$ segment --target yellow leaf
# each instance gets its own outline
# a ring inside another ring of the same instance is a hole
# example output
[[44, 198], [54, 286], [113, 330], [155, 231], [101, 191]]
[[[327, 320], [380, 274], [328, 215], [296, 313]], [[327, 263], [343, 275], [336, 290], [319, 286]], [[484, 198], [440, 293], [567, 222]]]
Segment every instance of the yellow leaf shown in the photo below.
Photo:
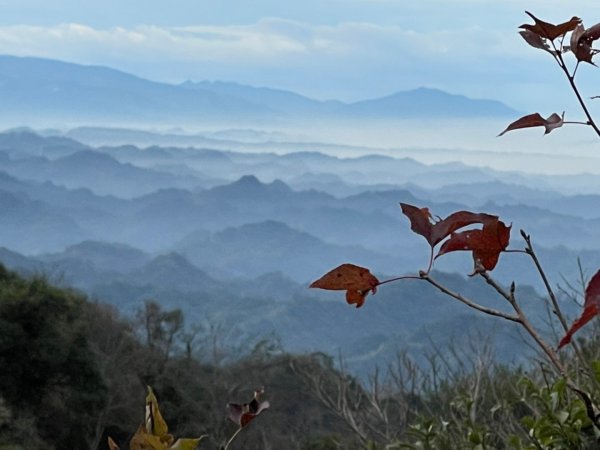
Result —
[[168, 433], [168, 427], [160, 412], [157, 400], [153, 392], [151, 387], [148, 386], [148, 394], [146, 398], [146, 412], [145, 416], [146, 430], [149, 434], [160, 437], [165, 437]]
[[163, 442], [160, 437], [147, 433], [144, 427], [140, 426], [135, 434], [132, 438], [130, 442], [130, 450], [164, 450], [168, 449], [168, 445]]
[[111, 437], [108, 437], [108, 445], [110, 450], [120, 450], [119, 446], [117, 445]]

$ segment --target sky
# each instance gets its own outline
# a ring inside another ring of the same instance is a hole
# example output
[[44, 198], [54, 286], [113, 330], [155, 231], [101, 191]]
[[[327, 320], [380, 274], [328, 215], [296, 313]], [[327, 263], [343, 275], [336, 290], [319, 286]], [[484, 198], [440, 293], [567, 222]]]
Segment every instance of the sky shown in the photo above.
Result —
[[[552, 22], [564, 21], [577, 14], [588, 26], [600, 21], [600, 2], [577, 0], [567, 2], [556, 0], [536, 1], [498, 0], [313, 0], [293, 1], [271, 0], [62, 0], [0, 0], [0, 53], [24, 56], [37, 56], [84, 64], [105, 65], [157, 81], [177, 83], [187, 80], [219, 80], [286, 89], [320, 99], [360, 100], [424, 86], [477, 98], [491, 98], [500, 100], [521, 111], [539, 111], [545, 115], [576, 106], [564, 80], [549, 55], [528, 46], [517, 33], [518, 26], [531, 21], [523, 12], [528, 9], [539, 17]], [[597, 69], [589, 65], [578, 72], [582, 85], [591, 89], [590, 95], [596, 95]]]

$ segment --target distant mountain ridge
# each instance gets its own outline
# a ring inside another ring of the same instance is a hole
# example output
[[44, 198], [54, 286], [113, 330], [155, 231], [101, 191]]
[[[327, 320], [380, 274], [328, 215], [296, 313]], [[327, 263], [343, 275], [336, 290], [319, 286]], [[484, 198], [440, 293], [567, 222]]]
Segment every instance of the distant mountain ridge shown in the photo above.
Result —
[[151, 81], [107, 67], [87, 66], [41, 58], [8, 56], [0, 56], [0, 97], [3, 101], [0, 119], [28, 124], [41, 121], [76, 123], [117, 123], [174, 124], [235, 122], [240, 123], [282, 123], [289, 119], [344, 118], [376, 117], [381, 118], [416, 117], [488, 117], [515, 115], [515, 111], [502, 103], [491, 100], [475, 100], [433, 89], [424, 88], [398, 93], [382, 98], [349, 103], [316, 100], [288, 91], [221, 82], [187, 82], [177, 85]]

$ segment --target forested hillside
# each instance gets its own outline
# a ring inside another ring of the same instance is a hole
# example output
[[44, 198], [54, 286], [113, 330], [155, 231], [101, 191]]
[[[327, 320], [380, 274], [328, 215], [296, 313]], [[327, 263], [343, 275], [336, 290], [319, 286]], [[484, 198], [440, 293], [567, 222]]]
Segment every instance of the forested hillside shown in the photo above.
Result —
[[[551, 391], [539, 393], [522, 370], [497, 366], [487, 348], [476, 344], [449, 346], [450, 353], [429, 353], [429, 367], [421, 371], [408, 355], [399, 353], [388, 377], [376, 374], [365, 384], [334, 367], [332, 358], [321, 354], [291, 354], [284, 352], [275, 340], [260, 340], [251, 347], [232, 348], [224, 338], [229, 330], [219, 328], [205, 329], [186, 319], [180, 310], [167, 310], [148, 300], [133, 318], [125, 319], [109, 306], [93, 302], [74, 290], [56, 288], [40, 277], [23, 278], [0, 266], [0, 427], [0, 448], [4, 450], [107, 449], [107, 436], [111, 436], [123, 449], [144, 418], [142, 405], [147, 384], [154, 388], [172, 433], [181, 437], [208, 434], [199, 448], [220, 448], [237, 428], [227, 420], [226, 403], [247, 401], [256, 387], [263, 387], [270, 406], [239, 437], [233, 448], [278, 448], [312, 450], [357, 449], [361, 448], [382, 449], [389, 443], [416, 445], [423, 440], [454, 445], [469, 436], [479, 435], [497, 448], [507, 448], [509, 442], [527, 441], [527, 418], [554, 423], [543, 411], [545, 401], [561, 408], [564, 390], [552, 401]], [[428, 421], [431, 415], [449, 418], [442, 431], [438, 422]], [[476, 402], [478, 414], [475, 422], [466, 419], [472, 416]]]

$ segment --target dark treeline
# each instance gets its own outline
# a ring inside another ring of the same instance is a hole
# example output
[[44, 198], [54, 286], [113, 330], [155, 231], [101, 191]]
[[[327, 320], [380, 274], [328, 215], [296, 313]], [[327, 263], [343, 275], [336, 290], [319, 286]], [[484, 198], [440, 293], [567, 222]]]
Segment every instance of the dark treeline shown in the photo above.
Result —
[[203, 363], [194, 357], [194, 333], [184, 329], [181, 311], [163, 311], [156, 303], [148, 302], [136, 320], [124, 320], [111, 307], [89, 301], [78, 292], [56, 288], [42, 278], [25, 279], [0, 267], [0, 449], [105, 449], [108, 435], [127, 448], [126, 443], [143, 420], [146, 385], [152, 386], [159, 397], [161, 408], [173, 432], [181, 436], [210, 435], [201, 445], [205, 448], [217, 448], [235, 431], [236, 426], [226, 420], [228, 402], [244, 402], [250, 400], [255, 387], [264, 386], [268, 398], [274, 406], [249, 427], [239, 448], [318, 448], [320, 442], [345, 432], [343, 422], [324, 407], [316, 397], [307, 393], [296, 367], [301, 366], [324, 372], [333, 371], [330, 359], [316, 356], [292, 356], [284, 354], [268, 341], [258, 342], [242, 359], [230, 364]]
[[558, 383], [524, 377], [523, 371], [496, 366], [491, 355], [471, 349], [431, 355], [429, 372], [421, 369], [402, 353], [385, 378], [374, 374], [369, 383], [362, 383], [338, 369], [331, 358], [322, 354], [296, 355], [285, 354], [274, 340], [249, 341], [245, 353], [234, 360], [225, 356], [228, 349], [220, 347], [218, 334], [187, 325], [180, 310], [165, 310], [150, 300], [135, 318], [125, 319], [109, 306], [89, 300], [78, 292], [53, 286], [42, 277], [24, 278], [0, 266], [0, 450], [107, 449], [107, 436], [111, 436], [123, 449], [143, 419], [146, 386], [152, 386], [158, 397], [162, 411], [174, 435], [191, 437], [209, 434], [199, 447], [219, 449], [237, 427], [226, 419], [226, 403], [249, 401], [255, 388], [263, 386], [271, 406], [246, 429], [231, 448], [313, 450], [407, 448], [556, 448], [540, 446], [528, 447], [539, 428], [552, 435], [560, 432], [567, 448], [584, 448], [589, 428], [581, 405]]

